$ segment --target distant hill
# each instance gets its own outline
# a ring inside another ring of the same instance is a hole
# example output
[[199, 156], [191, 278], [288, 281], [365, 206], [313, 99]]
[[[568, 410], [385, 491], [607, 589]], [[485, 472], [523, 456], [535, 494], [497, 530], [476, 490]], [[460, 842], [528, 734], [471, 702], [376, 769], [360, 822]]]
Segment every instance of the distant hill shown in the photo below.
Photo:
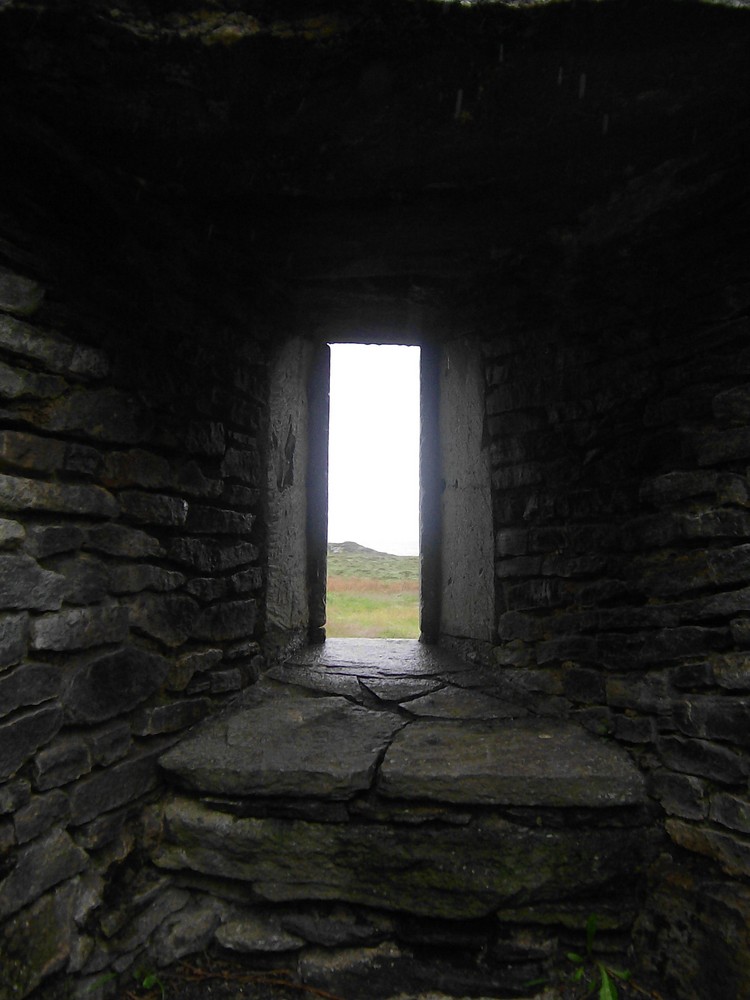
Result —
[[328, 554], [354, 553], [378, 556], [387, 556], [388, 554], [362, 545], [353, 541], [346, 541], [339, 543], [328, 543]]

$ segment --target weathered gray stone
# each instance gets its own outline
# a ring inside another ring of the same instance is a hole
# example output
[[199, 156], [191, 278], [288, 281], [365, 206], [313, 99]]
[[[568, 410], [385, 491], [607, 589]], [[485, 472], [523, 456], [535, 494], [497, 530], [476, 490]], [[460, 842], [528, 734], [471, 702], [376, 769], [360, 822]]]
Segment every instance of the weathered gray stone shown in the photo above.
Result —
[[166, 686], [173, 691], [180, 691], [185, 690], [195, 674], [208, 671], [222, 660], [222, 650], [213, 649], [187, 653], [179, 657], [171, 663]]
[[221, 464], [221, 473], [224, 478], [236, 479], [245, 484], [252, 486], [258, 486], [260, 474], [260, 458], [256, 448], [247, 449], [227, 448]]
[[56, 697], [59, 693], [61, 685], [61, 674], [59, 669], [46, 664], [27, 662], [0, 676], [0, 716], [5, 716], [23, 706], [36, 705]]
[[124, 929], [116, 938], [115, 951], [121, 953], [131, 952], [146, 943], [153, 933], [169, 915], [181, 910], [187, 903], [191, 897], [187, 891], [173, 887], [167, 887], [154, 898]]
[[153, 938], [152, 950], [160, 967], [171, 965], [187, 955], [192, 955], [205, 950], [209, 945], [226, 909], [225, 904], [213, 899], [190, 900], [183, 908], [166, 917], [158, 927]]
[[223, 495], [223, 482], [218, 479], [211, 479], [205, 476], [196, 461], [191, 461], [177, 466], [172, 473], [172, 485], [180, 495], [186, 495], [209, 499], [217, 499]]
[[231, 575], [231, 582], [232, 592], [236, 594], [241, 594], [260, 589], [263, 583], [263, 572], [261, 567], [253, 567]]
[[128, 633], [128, 609], [119, 607], [93, 607], [60, 611], [35, 618], [31, 626], [31, 647], [35, 650], [69, 650], [84, 649], [107, 643], [119, 643], [126, 640]]
[[250, 636], [254, 633], [257, 611], [256, 601], [252, 599], [247, 599], [209, 606], [198, 615], [193, 624], [191, 634], [197, 638], [212, 641], [235, 639], [245, 636]]
[[736, 697], [732, 698], [694, 695], [686, 697], [675, 706], [674, 716], [678, 727], [684, 734], [705, 739], [715, 739], [725, 741], [740, 746], [750, 746], [750, 698]]
[[210, 674], [210, 690], [212, 694], [220, 694], [240, 690], [242, 686], [242, 671], [238, 668], [233, 668], [220, 671], [215, 671]]
[[747, 779], [750, 768], [742, 756], [727, 747], [702, 740], [677, 737], [664, 737], [657, 742], [657, 749], [662, 760], [667, 766], [679, 771], [708, 778], [720, 783], [737, 784]]
[[254, 562], [258, 557], [258, 548], [249, 542], [211, 542], [198, 538], [176, 538], [169, 543], [168, 550], [169, 557], [176, 562], [189, 566], [201, 572], [221, 572]]
[[224, 486], [221, 496], [222, 501], [227, 505], [239, 509], [256, 507], [259, 502], [260, 498], [260, 490], [234, 484], [228, 484]]
[[95, 517], [116, 517], [119, 512], [119, 505], [112, 495], [102, 488], [94, 485], [79, 485], [51, 483], [11, 476], [0, 475], [0, 509], [11, 510], [37, 510], [47, 512], [87, 515]]
[[164, 555], [164, 550], [158, 540], [141, 530], [116, 524], [105, 524], [100, 526], [89, 528], [86, 533], [85, 548], [101, 552], [109, 555], [130, 558], [139, 558]]
[[29, 802], [31, 797], [31, 787], [28, 781], [24, 779], [15, 779], [0, 785], [0, 815], [3, 815], [14, 812]]
[[58, 704], [51, 704], [23, 714], [15, 716], [8, 721], [0, 724], [0, 778], [5, 778], [14, 774], [21, 766], [38, 748], [51, 740], [63, 723], [63, 712]]
[[48, 830], [54, 825], [64, 827], [70, 814], [70, 808], [67, 796], [63, 792], [55, 790], [41, 795], [33, 796], [28, 804], [19, 810], [13, 818], [15, 833], [18, 844], [23, 844], [37, 837]]
[[297, 950], [304, 946], [305, 940], [285, 930], [278, 918], [273, 916], [244, 915], [222, 923], [216, 931], [215, 939], [221, 947], [243, 953], [273, 953]]
[[55, 559], [47, 564], [49, 568], [62, 575], [66, 580], [64, 597], [67, 604], [86, 605], [102, 601], [110, 591], [110, 575], [109, 568], [97, 558], [78, 553], [74, 556]]
[[0, 315], [0, 347], [23, 358], [39, 362], [50, 371], [62, 374], [71, 374], [85, 377], [102, 378], [108, 373], [109, 365], [105, 355], [101, 351], [75, 343], [59, 336], [47, 333], [7, 315]]
[[645, 801], [643, 778], [623, 751], [589, 736], [573, 725], [548, 721], [528, 720], [497, 723], [467, 722], [413, 722], [395, 736], [385, 756], [379, 773], [378, 790], [387, 797], [407, 799], [435, 799], [447, 802], [535, 806], [596, 807], [630, 804]]
[[169, 463], [162, 457], [141, 449], [132, 449], [126, 452], [112, 451], [106, 457], [103, 481], [107, 485], [120, 489], [133, 486], [154, 489], [168, 488], [172, 486], [172, 478]]
[[284, 928], [308, 942], [329, 947], [337, 947], [356, 944], [377, 944], [393, 930], [393, 918], [380, 913], [356, 911], [349, 907], [339, 905], [332, 908], [311, 907], [295, 912], [282, 914], [281, 921]]
[[67, 833], [57, 830], [18, 850], [16, 866], [0, 884], [0, 919], [3, 919], [37, 899], [45, 890], [77, 874], [87, 866], [88, 860], [86, 854], [75, 845]]
[[26, 317], [34, 313], [40, 306], [45, 294], [44, 288], [35, 280], [15, 273], [5, 268], [0, 268], [0, 310], [18, 316]]
[[132, 490], [120, 492], [119, 498], [124, 516], [142, 524], [171, 527], [178, 527], [185, 524], [188, 512], [188, 505], [186, 500], [166, 495], [149, 493]]
[[147, 589], [160, 592], [167, 592], [175, 589], [185, 583], [185, 577], [182, 573], [168, 570], [156, 565], [144, 563], [119, 565], [111, 567], [109, 571], [110, 590], [115, 594], [137, 593]]
[[131, 727], [134, 734], [140, 736], [147, 736], [173, 732], [185, 729], [204, 718], [209, 708], [209, 701], [204, 698], [180, 700], [171, 704], [142, 709], [135, 713], [131, 721]]
[[750, 844], [736, 835], [704, 826], [699, 826], [674, 818], [668, 818], [665, 823], [667, 833], [678, 845], [686, 849], [709, 857], [717, 861], [728, 874], [746, 877], [750, 872]]
[[60, 608], [64, 594], [65, 580], [60, 575], [40, 568], [34, 560], [25, 555], [0, 553], [0, 607], [46, 611]]
[[226, 447], [225, 438], [225, 431], [222, 424], [213, 422], [202, 422], [194, 421], [189, 424], [185, 436], [185, 446], [191, 454], [208, 457], [219, 457], [223, 455]]
[[131, 730], [128, 722], [122, 720], [109, 723], [87, 731], [85, 739], [94, 761], [98, 764], [106, 767], [125, 756], [129, 752], [132, 742]]
[[0, 668], [4, 668], [18, 663], [25, 654], [28, 641], [29, 623], [27, 614], [0, 614]]
[[711, 820], [731, 829], [750, 834], [750, 801], [740, 796], [723, 792], [716, 792], [711, 796], [710, 815]]
[[186, 523], [187, 530], [195, 534], [226, 534], [238, 536], [250, 535], [255, 519], [254, 515], [216, 508], [191, 504]]
[[750, 649], [750, 618], [745, 617], [735, 619], [730, 622], [730, 627], [733, 641], [736, 646], [741, 649]]
[[24, 546], [24, 552], [38, 559], [44, 559], [50, 556], [68, 552], [79, 549], [84, 541], [84, 533], [80, 528], [69, 524], [59, 525], [34, 525], [27, 528], [27, 536]]
[[661, 507], [670, 507], [677, 501], [704, 495], [712, 495], [717, 488], [718, 474], [713, 472], [694, 470], [667, 473], [644, 482], [640, 491], [640, 500]]
[[3, 518], [0, 518], [0, 549], [6, 549], [15, 548], [23, 541], [26, 536], [26, 531], [23, 525], [16, 521]]
[[150, 432], [153, 418], [137, 396], [128, 394], [113, 388], [94, 390], [77, 390], [47, 406], [45, 412], [37, 417], [38, 424], [48, 430], [79, 434], [92, 440], [128, 444], [137, 444], [144, 440]]
[[74, 825], [79, 825], [91, 820], [103, 813], [120, 807], [141, 797], [154, 788], [157, 782], [156, 760], [163, 748], [151, 748], [82, 779], [70, 790], [71, 820]]
[[231, 578], [225, 577], [199, 577], [189, 580], [184, 587], [185, 591], [202, 602], [208, 602], [223, 599], [234, 596], [234, 590], [231, 583]]
[[75, 735], [63, 735], [35, 755], [32, 766], [35, 787], [42, 791], [61, 786], [89, 772], [92, 767], [92, 759], [88, 748], [82, 737]]
[[376, 678], [366, 677], [368, 678], [359, 678], [359, 683], [364, 689], [383, 701], [394, 703], [409, 702], [413, 699], [435, 692], [441, 687], [443, 682], [438, 678], [400, 678], [396, 677]]
[[509, 705], [508, 703], [475, 691], [451, 688], [442, 689], [405, 702], [401, 705], [410, 713], [421, 717], [455, 719], [508, 719], [515, 718], [527, 714], [522, 707]]
[[116, 651], [89, 656], [72, 669], [63, 696], [66, 718], [70, 722], [88, 724], [107, 720], [133, 708], [159, 688], [167, 676], [169, 661], [158, 655], [130, 646]]
[[[279, 796], [350, 798], [356, 791], [370, 787], [381, 752], [390, 738], [404, 723], [399, 717], [388, 713], [371, 712], [337, 697], [281, 697], [274, 699], [263, 699], [250, 707], [239, 710], [229, 718], [211, 721], [164, 756], [160, 765], [189, 786], [204, 791]], [[293, 729], [294, 740], [288, 739]]]
[[48, 977], [56, 972], [76, 972], [81, 955], [87, 953], [86, 938], [81, 935], [77, 925], [83, 923], [88, 912], [93, 907], [86, 902], [92, 891], [86, 886], [86, 876], [76, 876], [40, 898], [8, 921], [3, 930], [2, 948], [3, 956], [3, 979], [0, 985], [0, 996], [4, 999], [29, 995]]
[[68, 387], [65, 380], [55, 375], [47, 375], [31, 372], [24, 369], [15, 368], [0, 361], [0, 396], [9, 399], [44, 399], [55, 398], [61, 395]]
[[718, 476], [717, 498], [720, 503], [737, 505], [750, 508], [750, 485], [747, 476], [741, 476], [731, 473], [723, 473]]
[[626, 743], [640, 744], [653, 743], [656, 737], [656, 724], [654, 718], [633, 717], [622, 715], [614, 717], [614, 735], [617, 740]]
[[196, 622], [199, 610], [198, 606], [193, 599], [185, 595], [144, 593], [129, 602], [131, 626], [158, 640], [168, 647], [176, 647], [182, 644], [191, 636], [196, 634]]
[[660, 803], [667, 813], [687, 819], [705, 819], [708, 814], [708, 800], [706, 782], [689, 775], [677, 774], [664, 770], [658, 770], [649, 777], [649, 791]]
[[64, 441], [16, 431], [2, 431], [0, 435], [0, 457], [9, 464], [19, 468], [45, 472], [61, 470], [64, 464], [67, 445]]
[[638, 871], [651, 849], [642, 829], [554, 829], [520, 825], [495, 816], [483, 816], [466, 825], [308, 822], [301, 820], [240, 818], [176, 797], [166, 804], [164, 839], [154, 858], [161, 867], [195, 871], [249, 882], [257, 896], [270, 901], [327, 899], [456, 920], [490, 914], [501, 905], [563, 898], [570, 892], [586, 893], [619, 873]]

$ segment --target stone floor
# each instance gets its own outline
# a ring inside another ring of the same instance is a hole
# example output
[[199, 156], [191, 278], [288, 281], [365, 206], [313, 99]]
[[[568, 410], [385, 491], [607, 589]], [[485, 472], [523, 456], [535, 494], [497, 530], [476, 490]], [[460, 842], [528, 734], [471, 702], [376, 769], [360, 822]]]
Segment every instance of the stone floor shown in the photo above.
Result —
[[221, 946], [243, 952], [277, 952], [294, 961], [300, 980], [354, 998], [390, 997], [397, 982], [458, 994], [481, 991], [489, 996], [523, 995], [525, 984], [549, 967], [562, 935], [584, 926], [588, 913], [611, 914], [610, 929], [622, 939], [633, 916], [638, 875], [651, 853], [651, 820], [641, 775], [623, 750], [564, 720], [534, 717], [508, 695], [496, 676], [442, 651], [405, 640], [338, 640], [306, 649], [272, 670], [227, 713], [202, 725], [161, 759], [175, 790], [165, 805], [163, 838], [154, 861], [175, 874], [182, 888], [224, 900], [213, 934]]

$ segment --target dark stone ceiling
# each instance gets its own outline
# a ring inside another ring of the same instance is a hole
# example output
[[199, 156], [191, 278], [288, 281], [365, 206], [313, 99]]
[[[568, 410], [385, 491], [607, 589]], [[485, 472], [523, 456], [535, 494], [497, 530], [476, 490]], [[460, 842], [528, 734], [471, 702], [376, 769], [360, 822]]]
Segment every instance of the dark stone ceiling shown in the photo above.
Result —
[[663, 215], [733, 197], [746, 200], [750, 98], [750, 11], [678, 0], [616, 0], [528, 5], [471, 5], [368, 0], [357, 5], [285, 2], [182, 3], [168, 12], [157, 3], [11, 2], [0, 5], [0, 137], [6, 152], [0, 164], [5, 230], [31, 244], [35, 231], [62, 247], [70, 230], [87, 230], [95, 260], [110, 255], [112, 267], [174, 269], [209, 241], [214, 265], [262, 278], [266, 288], [305, 282], [446, 281], [500, 271], [520, 258], [559, 260], [663, 222]]

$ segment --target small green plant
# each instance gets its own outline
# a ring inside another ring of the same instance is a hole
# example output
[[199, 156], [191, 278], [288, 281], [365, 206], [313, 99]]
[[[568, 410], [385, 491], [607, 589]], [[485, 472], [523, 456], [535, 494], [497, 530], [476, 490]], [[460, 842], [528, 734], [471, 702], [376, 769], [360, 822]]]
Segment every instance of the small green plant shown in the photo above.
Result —
[[163, 983], [157, 974], [144, 969], [137, 969], [133, 974], [135, 979], [138, 981], [140, 987], [148, 991], [159, 989], [162, 1000], [165, 998], [166, 991]]
[[586, 927], [586, 954], [582, 955], [575, 952], [567, 952], [567, 958], [574, 964], [575, 969], [570, 977], [573, 982], [588, 986], [585, 996], [592, 996], [598, 988], [598, 1000], [618, 1000], [618, 992], [615, 980], [628, 981], [631, 972], [614, 968], [594, 956], [593, 950], [598, 921], [596, 915], [591, 914], [587, 920]]

